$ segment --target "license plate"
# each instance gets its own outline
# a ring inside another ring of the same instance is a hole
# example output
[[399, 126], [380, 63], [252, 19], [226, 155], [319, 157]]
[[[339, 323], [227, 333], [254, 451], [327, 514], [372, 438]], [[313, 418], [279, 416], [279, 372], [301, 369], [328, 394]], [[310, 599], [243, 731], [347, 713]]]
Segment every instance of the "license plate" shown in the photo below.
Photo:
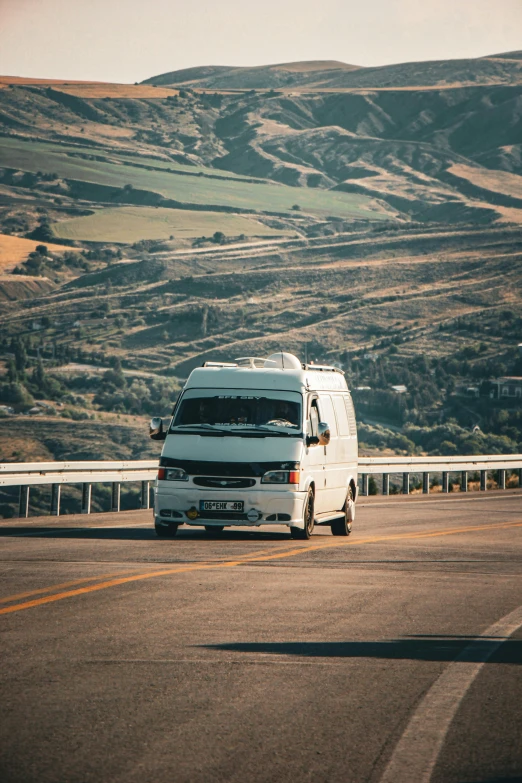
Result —
[[200, 503], [200, 511], [225, 511], [242, 512], [244, 509], [244, 501], [206, 501], [202, 500]]

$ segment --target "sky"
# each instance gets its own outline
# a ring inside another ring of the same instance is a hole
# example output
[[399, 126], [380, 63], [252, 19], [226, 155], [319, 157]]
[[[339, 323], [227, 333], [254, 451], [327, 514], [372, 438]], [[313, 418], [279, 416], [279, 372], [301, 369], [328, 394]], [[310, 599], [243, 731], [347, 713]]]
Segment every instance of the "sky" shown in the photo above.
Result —
[[371, 66], [411, 61], [471, 57], [522, 49], [522, 0], [256, 0], [86, 0], [0, 0], [0, 75], [89, 80], [131, 83], [169, 71], [200, 65], [223, 65], [246, 66], [307, 60], [338, 60], [356, 65]]

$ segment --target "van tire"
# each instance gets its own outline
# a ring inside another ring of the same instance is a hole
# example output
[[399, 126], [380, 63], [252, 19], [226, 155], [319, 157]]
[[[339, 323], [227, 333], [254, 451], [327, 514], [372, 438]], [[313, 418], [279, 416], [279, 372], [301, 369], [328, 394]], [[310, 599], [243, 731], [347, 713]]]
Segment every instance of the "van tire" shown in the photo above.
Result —
[[290, 527], [291, 538], [299, 540], [309, 540], [313, 532], [315, 523], [314, 510], [314, 495], [312, 490], [310, 489], [308, 493], [303, 516], [304, 518], [304, 528]]
[[338, 519], [334, 520], [331, 524], [331, 531], [334, 536], [346, 536], [350, 535], [351, 531], [351, 524], [346, 515]]
[[178, 528], [178, 525], [174, 524], [162, 525], [155, 524], [155, 530], [158, 537], [163, 538], [172, 538], [176, 536]]
[[352, 528], [351, 516], [354, 512], [353, 505], [353, 493], [351, 487], [350, 489], [343, 508], [343, 516], [331, 522], [331, 527], [332, 535], [337, 536], [349, 536]]

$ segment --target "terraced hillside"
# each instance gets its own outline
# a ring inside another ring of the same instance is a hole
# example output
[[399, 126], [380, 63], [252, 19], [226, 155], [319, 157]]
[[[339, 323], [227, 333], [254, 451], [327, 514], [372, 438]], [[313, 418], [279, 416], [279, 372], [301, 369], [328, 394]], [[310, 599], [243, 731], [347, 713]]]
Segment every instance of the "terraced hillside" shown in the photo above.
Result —
[[[332, 62], [290, 64], [252, 69], [204, 68], [167, 74], [136, 86], [0, 78], [0, 346], [0, 402], [25, 413], [37, 400], [47, 405], [45, 419], [76, 422], [97, 433], [105, 416], [144, 418], [154, 411], [167, 412], [189, 370], [206, 359], [266, 354], [283, 346], [305, 358], [336, 362], [346, 369], [351, 386], [363, 388], [357, 402], [368, 446], [452, 452], [451, 448], [522, 450], [522, 413], [495, 408], [493, 379], [503, 374], [522, 374], [516, 346], [522, 342], [522, 93], [520, 52], [474, 60], [413, 64], [369, 70]], [[465, 441], [464, 427], [506, 440]], [[64, 435], [52, 446], [39, 440], [50, 453], [68, 454]], [[450, 427], [434, 444], [421, 428]], [[34, 433], [43, 416], [35, 406]], [[88, 452], [96, 457], [94, 435]], [[392, 386], [408, 388], [402, 397]]]

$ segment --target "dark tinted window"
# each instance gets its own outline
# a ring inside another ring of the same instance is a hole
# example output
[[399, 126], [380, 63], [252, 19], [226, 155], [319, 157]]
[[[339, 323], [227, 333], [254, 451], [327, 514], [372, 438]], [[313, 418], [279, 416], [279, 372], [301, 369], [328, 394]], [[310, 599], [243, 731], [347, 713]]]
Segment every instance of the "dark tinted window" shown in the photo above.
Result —
[[226, 426], [244, 427], [269, 426], [299, 430], [301, 426], [301, 408], [300, 403], [289, 400], [243, 395], [231, 396], [195, 397], [183, 399], [176, 414], [173, 426], [209, 424], [219, 427]]

